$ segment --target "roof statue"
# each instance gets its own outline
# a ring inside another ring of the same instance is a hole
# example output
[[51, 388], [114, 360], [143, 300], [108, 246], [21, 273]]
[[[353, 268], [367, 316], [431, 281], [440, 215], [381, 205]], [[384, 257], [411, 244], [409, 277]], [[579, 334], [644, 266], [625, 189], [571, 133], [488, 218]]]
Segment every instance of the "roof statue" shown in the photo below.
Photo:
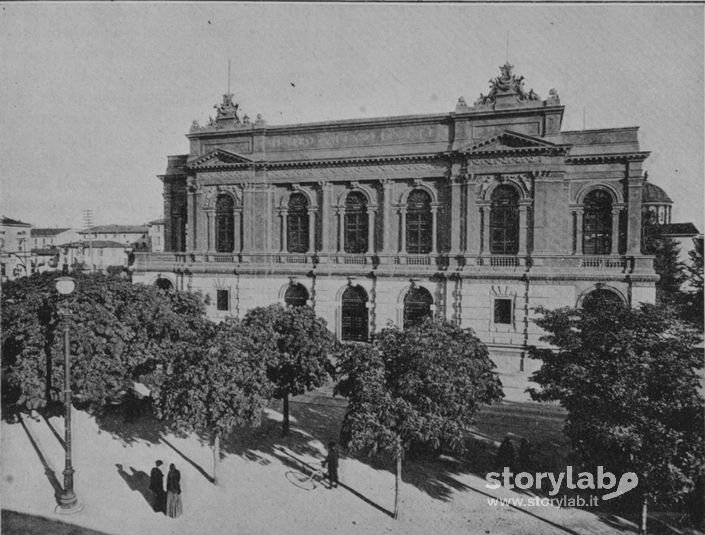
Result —
[[216, 120], [227, 119], [234, 119], [236, 125], [240, 123], [240, 121], [237, 112], [239, 105], [233, 102], [233, 93], [227, 93], [223, 95], [223, 102], [219, 105], [213, 105], [217, 112]]
[[524, 76], [517, 76], [512, 73], [513, 66], [507, 62], [500, 69], [501, 75], [489, 81], [490, 87], [490, 92], [486, 95], [481, 93], [479, 98], [474, 103], [475, 106], [490, 106], [500, 104], [507, 105], [511, 105], [519, 102], [523, 103], [542, 100], [532, 89], [526, 92], [524, 88]]
[[233, 99], [234, 95], [228, 92], [222, 95], [222, 102], [213, 106], [217, 112], [215, 117], [209, 116], [205, 125], [202, 125], [195, 119], [190, 126], [189, 133], [197, 133], [203, 131], [209, 131], [233, 128], [240, 129], [245, 128], [262, 127], [265, 123], [260, 114], [257, 114], [257, 118], [254, 123], [248, 115], [244, 115], [241, 120], [239, 115], [240, 107]]

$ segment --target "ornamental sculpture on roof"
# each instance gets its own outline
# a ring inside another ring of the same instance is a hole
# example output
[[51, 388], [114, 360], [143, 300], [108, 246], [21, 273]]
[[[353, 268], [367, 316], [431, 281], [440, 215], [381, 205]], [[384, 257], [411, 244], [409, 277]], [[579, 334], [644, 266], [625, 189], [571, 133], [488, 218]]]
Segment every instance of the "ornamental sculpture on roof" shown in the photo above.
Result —
[[222, 103], [213, 106], [216, 110], [216, 118], [209, 117], [206, 125], [201, 126], [198, 121], [194, 120], [188, 132], [193, 133], [204, 131], [217, 130], [225, 128], [244, 128], [263, 127], [265, 123], [260, 113], [258, 114], [255, 123], [251, 121], [248, 115], [244, 115], [242, 121], [238, 115], [239, 104], [233, 102], [233, 93], [227, 93], [223, 95]]
[[513, 66], [507, 62], [506, 64], [500, 67], [501, 75], [489, 81], [490, 87], [490, 92], [486, 95], [481, 93], [479, 98], [474, 103], [475, 106], [485, 106], [494, 104], [501, 100], [516, 102], [540, 101], [540, 97], [531, 89], [527, 93], [524, 89], [524, 76], [517, 76], [512, 73]]
[[236, 124], [239, 124], [240, 122], [237, 112], [239, 105], [233, 102], [233, 93], [227, 94], [223, 94], [223, 100], [221, 104], [212, 106], [217, 110], [216, 120], [225, 119], [234, 119]]

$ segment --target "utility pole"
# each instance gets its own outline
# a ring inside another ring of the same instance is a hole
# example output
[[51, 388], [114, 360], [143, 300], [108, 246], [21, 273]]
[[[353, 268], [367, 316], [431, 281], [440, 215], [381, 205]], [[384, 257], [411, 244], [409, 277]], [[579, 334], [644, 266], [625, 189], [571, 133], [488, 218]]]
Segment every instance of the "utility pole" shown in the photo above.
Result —
[[[88, 231], [89, 229], [93, 227], [93, 209], [83, 209], [83, 215], [84, 231]], [[89, 244], [89, 251], [91, 267], [91, 272], [95, 272], [95, 266], [93, 258], [92, 242], [92, 238], [86, 233]]]

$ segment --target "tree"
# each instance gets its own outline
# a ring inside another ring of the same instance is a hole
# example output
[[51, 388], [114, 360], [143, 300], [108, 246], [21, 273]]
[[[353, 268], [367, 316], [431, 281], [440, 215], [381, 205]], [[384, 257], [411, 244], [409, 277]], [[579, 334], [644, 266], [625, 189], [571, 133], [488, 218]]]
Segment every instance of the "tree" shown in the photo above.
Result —
[[398, 517], [402, 459], [413, 445], [423, 445], [458, 452], [465, 451], [465, 430], [473, 423], [475, 415], [482, 404], [488, 404], [503, 397], [500, 381], [492, 370], [494, 366], [484, 345], [470, 329], [463, 329], [441, 320], [428, 319], [421, 324], [403, 331], [397, 328], [385, 328], [378, 334], [374, 345], [356, 344], [346, 346], [339, 360], [339, 372], [342, 378], [336, 386], [335, 393], [349, 398], [349, 405], [342, 425], [341, 442], [353, 451], [366, 451], [373, 455], [381, 452], [391, 456], [396, 463], [396, 479], [394, 517]]
[[697, 239], [695, 248], [689, 252], [689, 256], [690, 262], [680, 265], [687, 283], [683, 286], [681, 303], [683, 319], [689, 322], [702, 332], [704, 319], [703, 282], [703, 241]]
[[267, 353], [272, 350], [267, 342], [268, 333], [253, 327], [246, 327], [236, 320], [227, 319], [219, 325], [205, 324], [200, 336], [204, 343], [197, 349], [179, 352], [165, 371], [159, 383], [156, 406], [158, 416], [169, 421], [182, 431], [209, 431], [212, 435], [213, 461], [213, 482], [217, 484], [217, 468], [220, 456], [220, 439], [237, 426], [258, 426], [261, 421], [261, 413], [271, 394], [271, 385], [267, 377]]
[[76, 289], [70, 296], [60, 296], [55, 288], [56, 273], [43, 273], [4, 284], [2, 298], [2, 357], [4, 393], [14, 394], [11, 400], [19, 409], [34, 409], [62, 399], [61, 390], [64, 372], [63, 326], [68, 325], [70, 334], [72, 387], [75, 398], [99, 407], [109, 400], [119, 398], [139, 375], [150, 371], [169, 360], [171, 354], [183, 345], [191, 346], [197, 343], [193, 336], [194, 327], [205, 321], [205, 311], [200, 295], [178, 292], [166, 293], [150, 286], [134, 285], [127, 281], [99, 274], [84, 275], [75, 272]]
[[274, 386], [273, 398], [283, 400], [283, 415], [282, 434], [287, 435], [289, 431], [289, 396], [302, 394], [323, 385], [333, 369], [329, 359], [335, 351], [337, 344], [334, 336], [327, 328], [325, 320], [317, 316], [311, 307], [305, 306], [285, 308], [277, 304], [253, 309], [246, 314], [243, 320], [244, 325], [261, 329], [272, 343], [266, 346], [269, 350], [267, 375]]
[[598, 465], [614, 473], [635, 472], [639, 478], [637, 492], [641, 493], [643, 529], [648, 503], [668, 502], [683, 496], [683, 489], [691, 487], [705, 465], [703, 427], [704, 408], [698, 372], [704, 365], [694, 346], [700, 340], [693, 329], [679, 320], [671, 309], [644, 304], [636, 310], [605, 301], [600, 306], [578, 309], [538, 310], [542, 316], [535, 322], [548, 333], [541, 338], [556, 349], [530, 347], [530, 357], [542, 360], [544, 365], [530, 377], [541, 389], [530, 389], [532, 398], [538, 401], [558, 400], [568, 410], [565, 431], [583, 468], [593, 472]]

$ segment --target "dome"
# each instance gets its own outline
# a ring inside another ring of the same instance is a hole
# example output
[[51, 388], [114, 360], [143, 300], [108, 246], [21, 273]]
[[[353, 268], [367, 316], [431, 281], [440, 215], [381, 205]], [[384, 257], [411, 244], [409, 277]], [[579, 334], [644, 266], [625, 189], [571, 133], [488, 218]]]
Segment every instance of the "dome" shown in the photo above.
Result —
[[642, 188], [642, 204], [673, 204], [672, 200], [662, 188], [652, 183], [645, 181]]

